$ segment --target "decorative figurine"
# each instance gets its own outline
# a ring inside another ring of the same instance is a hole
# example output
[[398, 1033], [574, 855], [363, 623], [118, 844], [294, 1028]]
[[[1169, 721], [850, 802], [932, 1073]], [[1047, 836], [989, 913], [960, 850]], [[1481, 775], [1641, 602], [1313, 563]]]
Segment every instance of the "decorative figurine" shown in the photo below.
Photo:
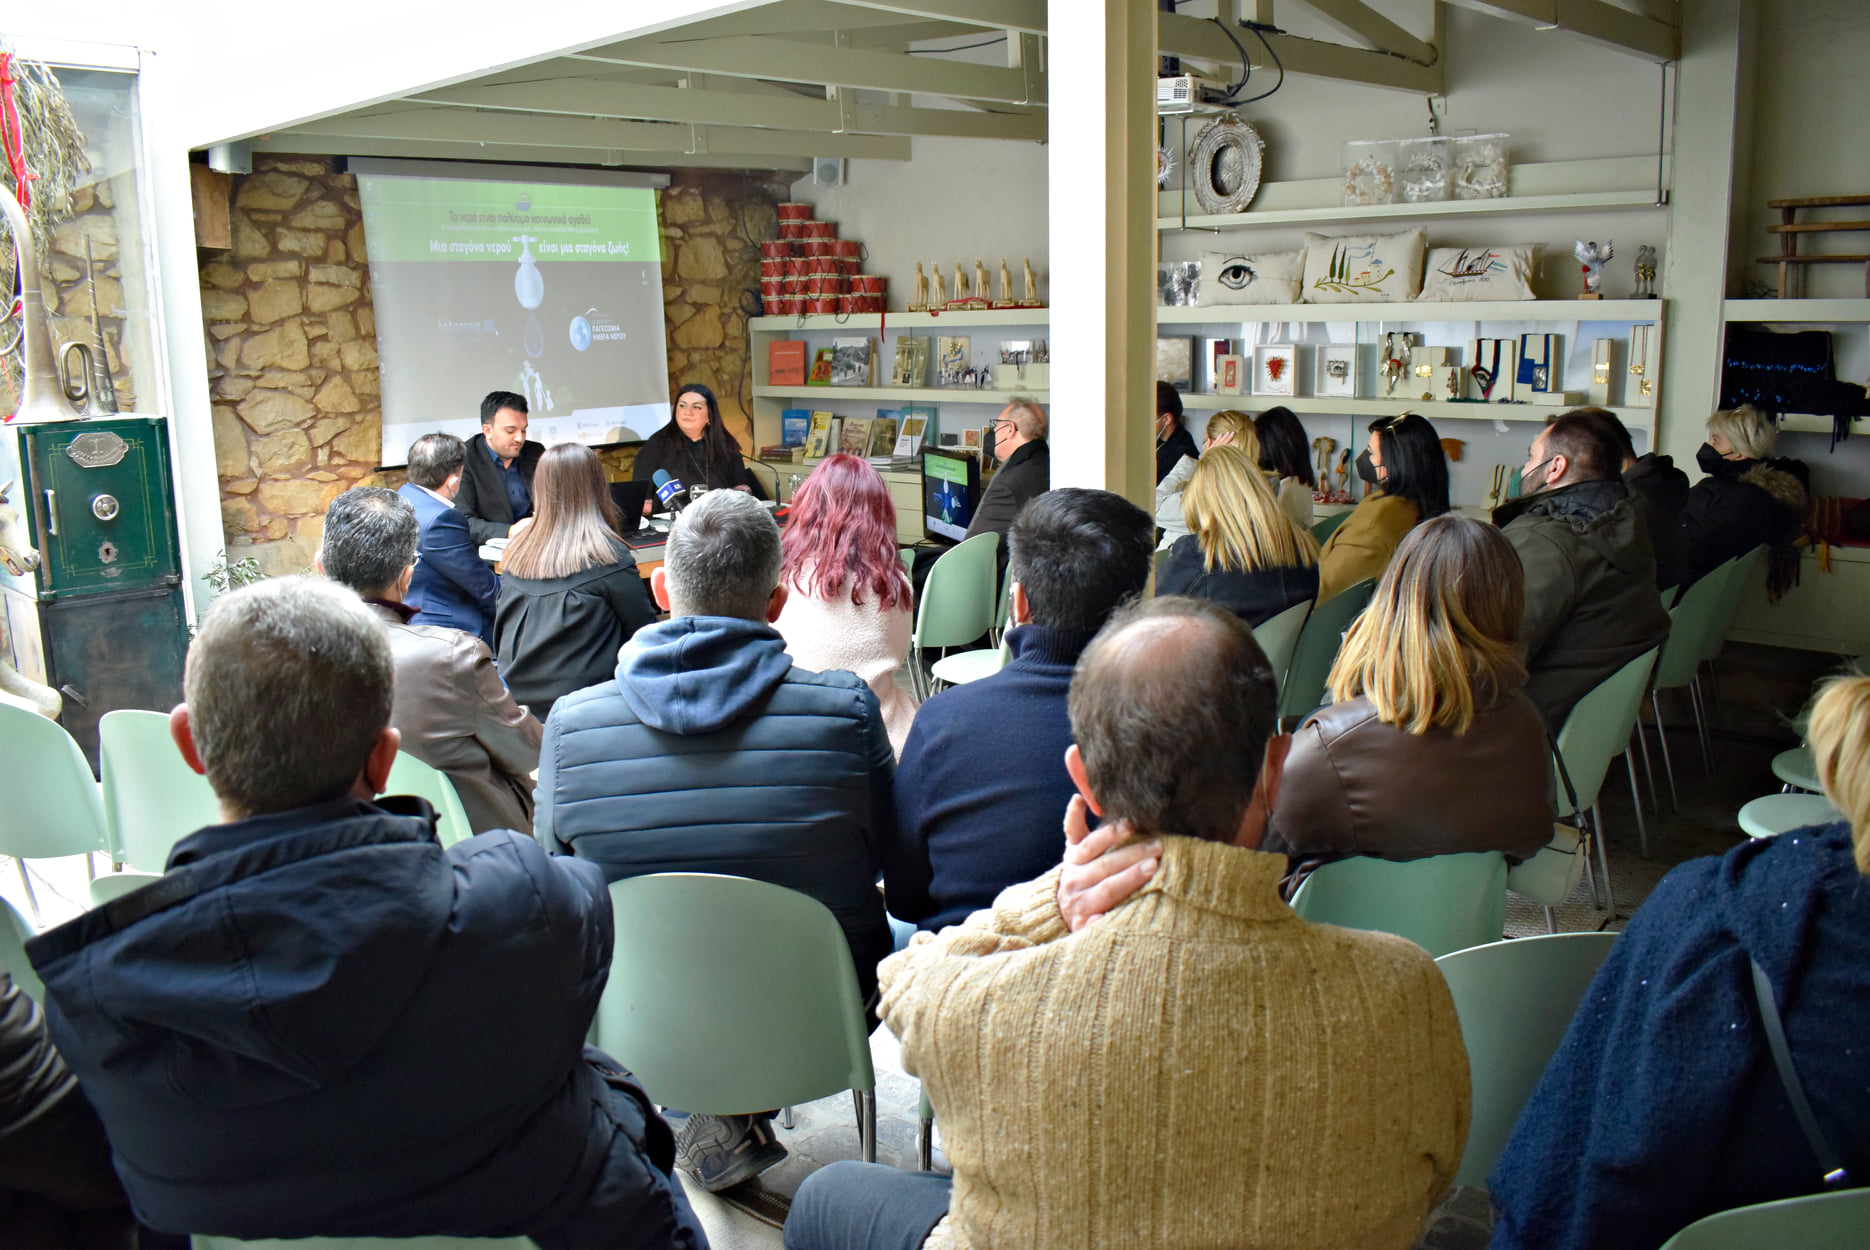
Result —
[[957, 260], [954, 269], [952, 296], [949, 303], [954, 306], [965, 306], [971, 297], [967, 278], [961, 263]]
[[1037, 295], [1037, 280], [1029, 258], [1023, 261], [1023, 296], [1019, 303], [1020, 307], [1033, 308], [1044, 307]]
[[974, 275], [973, 290], [974, 298], [984, 308], [990, 299], [991, 293], [991, 285], [988, 272], [981, 258], [977, 256], [974, 266]]
[[939, 263], [931, 263], [932, 275], [932, 286], [928, 306], [930, 310], [939, 310], [945, 307], [948, 301], [944, 278]]
[[1600, 290], [1603, 266], [1614, 257], [1614, 241], [1605, 243], [1601, 248], [1596, 242], [1575, 241], [1574, 254], [1580, 263], [1584, 277], [1585, 290], [1580, 299], [1595, 300], [1603, 298]]
[[1635, 265], [1635, 288], [1634, 297], [1644, 299], [1655, 298], [1656, 250], [1652, 245], [1641, 245], [1638, 249]]
[[916, 262], [915, 267], [916, 272], [913, 298], [907, 307], [908, 311], [915, 312], [927, 311], [929, 304], [929, 282], [921, 262]]
[[1327, 436], [1322, 436], [1313, 440], [1311, 446], [1314, 452], [1314, 465], [1317, 480], [1319, 484], [1314, 496], [1316, 502], [1330, 502], [1332, 493], [1330, 485], [1330, 474], [1332, 454], [1336, 449], [1337, 444], [1335, 439]]
[[1012, 292], [1012, 278], [1004, 256], [999, 264], [997, 294], [992, 304], [993, 308], [1011, 308], [1016, 306]]
[[1336, 471], [1336, 476], [1338, 480], [1338, 491], [1341, 497], [1347, 502], [1351, 499], [1350, 491], [1352, 454], [1348, 447], [1340, 453]]

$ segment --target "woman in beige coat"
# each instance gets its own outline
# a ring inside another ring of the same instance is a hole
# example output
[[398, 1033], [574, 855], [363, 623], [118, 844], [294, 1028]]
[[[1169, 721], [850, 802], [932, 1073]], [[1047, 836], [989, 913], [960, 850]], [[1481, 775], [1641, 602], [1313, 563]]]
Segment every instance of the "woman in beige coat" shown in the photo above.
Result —
[[1320, 580], [1317, 602], [1321, 604], [1360, 581], [1381, 578], [1403, 536], [1419, 522], [1450, 511], [1447, 462], [1436, 431], [1424, 417], [1412, 413], [1373, 422], [1369, 444], [1357, 460], [1358, 475], [1374, 487], [1326, 542], [1320, 558]]

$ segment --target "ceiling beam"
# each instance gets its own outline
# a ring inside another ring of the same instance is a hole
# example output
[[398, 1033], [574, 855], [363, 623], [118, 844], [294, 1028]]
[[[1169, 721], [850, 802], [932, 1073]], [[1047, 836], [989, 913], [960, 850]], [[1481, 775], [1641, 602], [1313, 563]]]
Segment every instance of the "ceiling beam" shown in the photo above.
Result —
[[1562, 30], [1606, 47], [1659, 62], [1671, 62], [1680, 58], [1681, 38], [1680, 22], [1670, 23], [1612, 5], [1604, 0], [1448, 0], [1466, 8], [1544, 28]]
[[[1444, 95], [1444, 76], [1442, 63], [1424, 66], [1391, 54], [1287, 35], [1268, 34], [1264, 37], [1271, 43], [1287, 73], [1335, 79], [1429, 95]], [[1213, 21], [1166, 12], [1157, 15], [1159, 52], [1164, 55], [1232, 65], [1240, 64], [1240, 53], [1226, 33]], [[1242, 31], [1241, 40], [1254, 64], [1255, 73], [1273, 66], [1257, 38], [1248, 38]]]
[[530, 113], [798, 130], [899, 135], [926, 135], [1042, 141], [1046, 135], [1043, 115], [984, 113], [969, 110], [915, 108], [856, 103], [848, 124], [842, 124], [840, 102], [783, 91], [772, 94], [691, 88], [644, 86], [575, 80], [446, 88], [410, 97], [414, 102], [455, 107], [517, 110]]
[[1360, 0], [1299, 0], [1308, 8], [1314, 11], [1330, 25], [1351, 37], [1365, 41], [1377, 50], [1403, 57], [1422, 65], [1433, 65], [1440, 59], [1433, 44], [1419, 38]]
[[837, 0], [842, 6], [886, 12], [924, 19], [959, 21], [983, 27], [1043, 35], [1047, 29], [1046, 0]]
[[643, 65], [743, 77], [1039, 105], [1045, 100], [1028, 98], [1026, 70], [786, 39], [738, 36], [723, 39], [690, 41], [632, 40], [573, 54], [572, 59], [620, 65]]
[[737, 153], [746, 156], [833, 156], [900, 161], [910, 159], [910, 141], [905, 137], [616, 120], [546, 114], [500, 113], [434, 106], [366, 116], [346, 115], [298, 124], [287, 134], [352, 139], [393, 139], [593, 150]]
[[584, 148], [560, 148], [450, 141], [394, 139], [357, 139], [289, 131], [251, 140], [254, 151], [315, 155], [423, 159], [616, 168], [696, 168], [809, 173], [813, 165], [810, 158], [751, 156], [745, 154], [629, 151], [602, 152]]

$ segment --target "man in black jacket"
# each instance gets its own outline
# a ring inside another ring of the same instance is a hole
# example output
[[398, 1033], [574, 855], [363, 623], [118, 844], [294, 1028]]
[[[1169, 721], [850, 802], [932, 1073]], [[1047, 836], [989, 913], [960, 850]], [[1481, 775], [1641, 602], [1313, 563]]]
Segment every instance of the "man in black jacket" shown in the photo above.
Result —
[[513, 523], [532, 516], [532, 486], [535, 469], [545, 446], [526, 439], [529, 407], [525, 398], [517, 393], [497, 391], [489, 393], [480, 404], [481, 433], [467, 440], [465, 461], [454, 507], [465, 516], [474, 543], [485, 544], [489, 539], [507, 537]]
[[[1048, 422], [1046, 414], [1034, 401], [1015, 396], [992, 423], [994, 455], [1002, 464], [983, 493], [966, 533], [968, 539], [989, 531], [1004, 536], [1025, 504], [1050, 488]], [[1004, 565], [1005, 549], [1002, 543], [1001, 560]]]
[[1686, 474], [1674, 466], [1671, 456], [1652, 452], [1637, 457], [1629, 431], [1615, 415], [1600, 408], [1573, 409], [1573, 414], [1589, 417], [1613, 440], [1620, 456], [1621, 478], [1641, 516], [1655, 556], [1657, 587], [1665, 591], [1688, 582], [1687, 539], [1682, 515], [1691, 490]]
[[1169, 382], [1158, 380], [1156, 384], [1155, 419], [1156, 454], [1156, 480], [1158, 485], [1183, 458], [1199, 458], [1200, 450], [1193, 437], [1183, 425], [1184, 408], [1180, 395]]

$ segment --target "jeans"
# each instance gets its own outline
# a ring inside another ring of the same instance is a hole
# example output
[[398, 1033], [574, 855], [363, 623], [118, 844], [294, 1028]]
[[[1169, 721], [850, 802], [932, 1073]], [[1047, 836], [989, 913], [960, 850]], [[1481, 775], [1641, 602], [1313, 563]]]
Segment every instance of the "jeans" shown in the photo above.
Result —
[[911, 1172], [884, 1165], [841, 1160], [809, 1176], [797, 1192], [784, 1227], [785, 1250], [917, 1250], [948, 1211], [952, 1181], [935, 1173]]

